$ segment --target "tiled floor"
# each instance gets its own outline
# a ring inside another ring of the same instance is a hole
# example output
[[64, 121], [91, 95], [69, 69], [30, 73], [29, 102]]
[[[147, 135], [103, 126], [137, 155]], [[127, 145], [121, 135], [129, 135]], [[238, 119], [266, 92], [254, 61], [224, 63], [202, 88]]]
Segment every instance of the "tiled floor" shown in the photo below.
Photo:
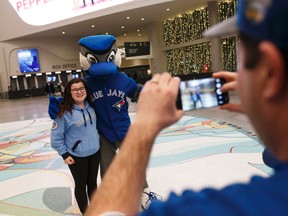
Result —
[[45, 95], [44, 97], [32, 97], [20, 99], [13, 99], [9, 100], [5, 99], [0, 100], [0, 123], [7, 122], [26, 120], [33, 119], [49, 117], [48, 114], [48, 99]]
[[[6, 100], [0, 100], [0, 123], [7, 122], [32, 119], [43, 118], [49, 117], [47, 112], [48, 108], [48, 103], [49, 103], [48, 99], [45, 95], [44, 97], [33, 97], [20, 99]], [[204, 109], [187, 112], [186, 114], [190, 116], [194, 116], [205, 117], [217, 120], [222, 121], [235, 125], [253, 133], [254, 133], [254, 130], [250, 123], [245, 115], [237, 113], [230, 112], [223, 110], [221, 110], [217, 107], [213, 107], [215, 108]], [[230, 97], [230, 102], [239, 102], [239, 98], [233, 93]], [[130, 103], [130, 111], [134, 112], [136, 108], [136, 104]]]
[[[162, 131], [155, 141], [147, 171], [147, 179], [151, 190], [159, 194], [165, 199], [171, 190], [179, 193], [185, 188], [198, 190], [204, 187], [221, 188], [228, 184], [235, 182], [247, 182], [252, 175], [268, 176], [270, 171], [263, 163], [261, 156], [263, 148], [245, 115], [224, 111], [217, 108], [206, 109], [188, 112], [180, 121]], [[37, 97], [14, 100], [0, 100], [0, 215], [38, 215], [42, 216], [71, 215], [80, 215], [73, 194], [73, 180], [68, 168], [54, 150], [50, 146], [50, 130], [52, 122], [48, 115], [48, 97]], [[130, 104], [130, 114], [132, 121], [135, 115], [136, 104]], [[231, 96], [231, 102], [237, 102], [239, 97]]]
[[[186, 115], [191, 116], [203, 117], [221, 121], [226, 122], [228, 123], [244, 129], [248, 132], [250, 132], [255, 135], [255, 131], [254, 129], [250, 123], [246, 115], [238, 113], [231, 112], [224, 110], [220, 110], [219, 107], [214, 107], [212, 108], [195, 110], [187, 112]], [[239, 97], [234, 93], [230, 94], [230, 102], [233, 103], [239, 103]], [[131, 111], [135, 111], [135, 104], [130, 104], [130, 109]]]

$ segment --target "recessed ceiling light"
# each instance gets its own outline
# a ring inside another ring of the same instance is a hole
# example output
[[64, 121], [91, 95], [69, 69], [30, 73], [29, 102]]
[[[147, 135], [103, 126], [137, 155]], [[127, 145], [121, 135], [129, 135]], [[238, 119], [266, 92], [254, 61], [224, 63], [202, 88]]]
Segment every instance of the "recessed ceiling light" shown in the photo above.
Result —
[[110, 33], [106, 32], [105, 34], [108, 35]]
[[138, 32], [140, 32], [139, 28], [137, 31]]
[[127, 18], [128, 19], [130, 19], [129, 15]]
[[62, 33], [63, 35], [67, 33], [65, 32], [64, 30]]
[[142, 21], [144, 21], [144, 18], [141, 18]]
[[168, 8], [165, 10], [170, 11], [170, 9]]
[[124, 29], [124, 26], [121, 26], [122, 29]]
[[138, 34], [138, 36], [141, 36], [141, 34]]
[[93, 28], [96, 26], [92, 25], [90, 26]]
[[125, 36], [127, 36], [126, 32], [124, 35]]

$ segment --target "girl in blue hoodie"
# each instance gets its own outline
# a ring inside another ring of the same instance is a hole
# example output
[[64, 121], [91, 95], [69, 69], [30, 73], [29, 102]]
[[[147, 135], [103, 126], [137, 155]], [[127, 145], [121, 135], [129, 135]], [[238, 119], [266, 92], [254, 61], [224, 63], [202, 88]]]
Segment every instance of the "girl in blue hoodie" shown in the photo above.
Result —
[[75, 188], [74, 192], [79, 207], [82, 214], [84, 214], [88, 204], [87, 194], [90, 200], [92, 197], [92, 193], [97, 189], [97, 177], [100, 158], [99, 151], [99, 135], [96, 126], [96, 116], [91, 99], [87, 91], [86, 83], [81, 79], [76, 78], [69, 81], [66, 86], [64, 92], [64, 97], [63, 102], [60, 106], [60, 111], [57, 118], [54, 120], [51, 132], [51, 145], [63, 159], [68, 166], [75, 182]]

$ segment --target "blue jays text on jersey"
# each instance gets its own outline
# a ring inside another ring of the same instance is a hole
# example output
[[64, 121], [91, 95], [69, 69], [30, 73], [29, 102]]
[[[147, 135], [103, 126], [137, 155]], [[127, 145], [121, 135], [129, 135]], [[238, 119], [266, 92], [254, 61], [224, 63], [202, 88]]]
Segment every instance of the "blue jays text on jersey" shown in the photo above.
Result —
[[[108, 89], [107, 93], [106, 91], [106, 96], [108, 97], [113, 96], [118, 97], [123, 99], [125, 96], [125, 92], [122, 91], [118, 89], [119, 90], [115, 89]], [[100, 98], [104, 97], [103, 92], [104, 91], [100, 90], [91, 94], [92, 101], [93, 103], [95, 99], [96, 100]]]
[[128, 105], [127, 98], [133, 98], [136, 92], [141, 90], [143, 88], [139, 88], [136, 82], [125, 74], [120, 72], [116, 72], [111, 78], [105, 80], [95, 79], [91, 77], [86, 77], [85, 80], [88, 86], [89, 90], [97, 116], [97, 127], [100, 133], [101, 133], [111, 142], [121, 141], [125, 136], [131, 123], [128, 110], [129, 106]]

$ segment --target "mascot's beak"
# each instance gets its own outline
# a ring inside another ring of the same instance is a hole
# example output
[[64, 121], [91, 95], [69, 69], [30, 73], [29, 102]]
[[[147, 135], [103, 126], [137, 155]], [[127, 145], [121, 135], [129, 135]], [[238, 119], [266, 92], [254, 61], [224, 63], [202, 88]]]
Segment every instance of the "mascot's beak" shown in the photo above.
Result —
[[116, 73], [117, 69], [117, 66], [112, 62], [99, 62], [101, 63], [94, 64], [89, 68], [87, 72], [91, 77], [98, 78], [100, 76], [110, 76]]

